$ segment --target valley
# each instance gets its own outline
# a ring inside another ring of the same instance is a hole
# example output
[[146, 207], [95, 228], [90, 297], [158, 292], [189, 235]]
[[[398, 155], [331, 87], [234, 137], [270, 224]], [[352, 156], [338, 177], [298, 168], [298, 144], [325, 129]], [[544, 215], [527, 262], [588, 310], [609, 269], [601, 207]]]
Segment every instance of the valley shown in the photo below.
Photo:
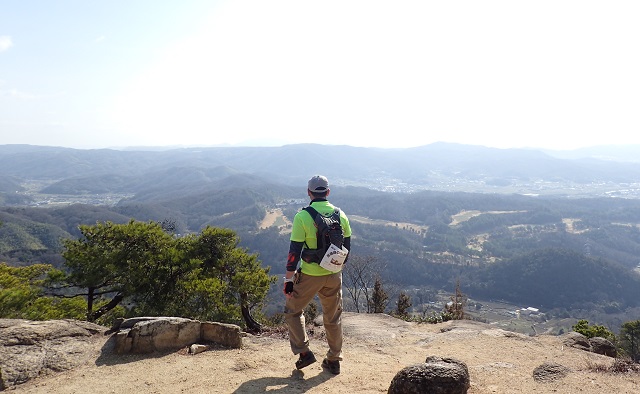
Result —
[[[211, 225], [236, 231], [242, 247], [258, 255], [263, 266], [271, 267], [271, 274], [281, 276], [293, 215], [308, 202], [303, 189], [310, 173], [325, 173], [332, 181], [331, 201], [348, 213], [354, 233], [354, 257], [380, 261], [379, 275], [385, 280], [394, 303], [401, 289], [415, 293], [414, 313], [423, 313], [435, 300], [419, 296], [425, 292], [442, 294], [445, 300], [457, 280], [474, 303], [468, 313], [475, 318], [528, 333], [535, 322], [536, 331], [557, 332], [568, 327], [564, 320], [585, 317], [613, 328], [634, 317], [640, 298], [640, 193], [640, 168], [637, 163], [567, 160], [523, 150], [499, 150], [443, 144], [407, 150], [375, 150], [304, 145], [267, 149], [182, 149], [160, 152], [141, 152], [62, 150], [54, 155], [48, 150], [40, 155], [37, 146], [23, 153], [0, 146], [0, 158], [5, 164], [0, 171], [0, 258], [10, 264], [61, 263], [61, 239], [78, 237], [78, 225], [109, 221], [123, 224], [131, 220], [169, 223], [177, 235], [194, 234]], [[322, 154], [332, 161], [291, 166], [296, 157], [309, 157]], [[522, 308], [537, 308], [545, 317], [522, 313]], [[350, 157], [345, 164], [338, 157]]]

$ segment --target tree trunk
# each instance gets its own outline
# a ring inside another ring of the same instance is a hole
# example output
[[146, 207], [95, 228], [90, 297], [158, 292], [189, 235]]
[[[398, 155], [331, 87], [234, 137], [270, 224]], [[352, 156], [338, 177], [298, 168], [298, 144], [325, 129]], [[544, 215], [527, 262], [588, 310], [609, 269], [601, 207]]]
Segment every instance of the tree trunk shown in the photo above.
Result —
[[124, 299], [124, 295], [122, 293], [118, 293], [110, 302], [99, 309], [92, 313], [88, 317], [88, 321], [93, 322], [106, 313], [114, 308]]
[[258, 333], [262, 331], [262, 325], [254, 319], [251, 315], [250, 309], [248, 305], [247, 296], [246, 294], [241, 294], [241, 309], [242, 315], [246, 325], [249, 332], [256, 332]]
[[93, 312], [93, 308], [95, 287], [90, 287], [88, 288], [87, 297], [87, 312], [86, 316], [88, 321], [94, 321], [91, 318]]

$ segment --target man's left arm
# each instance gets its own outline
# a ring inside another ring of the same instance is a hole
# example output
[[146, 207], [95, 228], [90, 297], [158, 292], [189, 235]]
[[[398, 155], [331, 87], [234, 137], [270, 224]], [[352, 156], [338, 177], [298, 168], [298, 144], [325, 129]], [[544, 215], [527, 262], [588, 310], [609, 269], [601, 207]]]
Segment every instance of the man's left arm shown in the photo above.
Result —
[[349, 258], [351, 247], [351, 229], [349, 221], [346, 215], [343, 212], [341, 213], [342, 217], [342, 223], [344, 234], [343, 245], [349, 252], [343, 264], [347, 262]]
[[350, 254], [351, 245], [350, 240], [352, 238], [348, 237], [345, 237], [343, 240], [343, 247], [345, 248], [350, 252], [348, 252], [344, 262], [343, 261], [343, 265], [346, 264], [349, 258]]

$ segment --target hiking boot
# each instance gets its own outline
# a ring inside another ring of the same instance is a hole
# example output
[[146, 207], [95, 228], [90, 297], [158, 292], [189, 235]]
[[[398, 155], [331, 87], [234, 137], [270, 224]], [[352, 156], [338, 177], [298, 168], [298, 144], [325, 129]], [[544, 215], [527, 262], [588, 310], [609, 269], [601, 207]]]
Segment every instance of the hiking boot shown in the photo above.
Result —
[[295, 364], [297, 369], [301, 369], [308, 366], [313, 363], [317, 361], [313, 353], [309, 350], [309, 351], [302, 353], [300, 353], [299, 358], [296, 362]]
[[322, 367], [326, 369], [333, 374], [336, 375], [340, 374], [340, 361], [336, 360], [337, 361], [331, 361], [325, 358], [322, 363]]

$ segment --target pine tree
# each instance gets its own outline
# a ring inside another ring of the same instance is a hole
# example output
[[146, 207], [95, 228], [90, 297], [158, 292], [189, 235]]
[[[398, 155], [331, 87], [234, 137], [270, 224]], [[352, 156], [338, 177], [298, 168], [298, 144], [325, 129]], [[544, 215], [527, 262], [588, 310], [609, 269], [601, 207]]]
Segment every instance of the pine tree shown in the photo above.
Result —
[[406, 317], [410, 314], [408, 312], [412, 305], [410, 297], [405, 292], [401, 292], [398, 298], [398, 300], [396, 306], [396, 315], [400, 316], [401, 317]]
[[620, 331], [620, 337], [621, 347], [626, 351], [628, 355], [632, 360], [636, 362], [640, 362], [640, 319], [635, 321], [630, 321], [623, 324]]
[[450, 297], [450, 301], [445, 307], [446, 312], [449, 313], [454, 320], [460, 320], [464, 319], [464, 309], [467, 303], [467, 296], [461, 292], [459, 280], [456, 283], [455, 294]]
[[375, 281], [373, 294], [370, 307], [368, 312], [375, 313], [384, 313], [388, 302], [388, 295], [383, 288], [381, 279], [378, 276]]

